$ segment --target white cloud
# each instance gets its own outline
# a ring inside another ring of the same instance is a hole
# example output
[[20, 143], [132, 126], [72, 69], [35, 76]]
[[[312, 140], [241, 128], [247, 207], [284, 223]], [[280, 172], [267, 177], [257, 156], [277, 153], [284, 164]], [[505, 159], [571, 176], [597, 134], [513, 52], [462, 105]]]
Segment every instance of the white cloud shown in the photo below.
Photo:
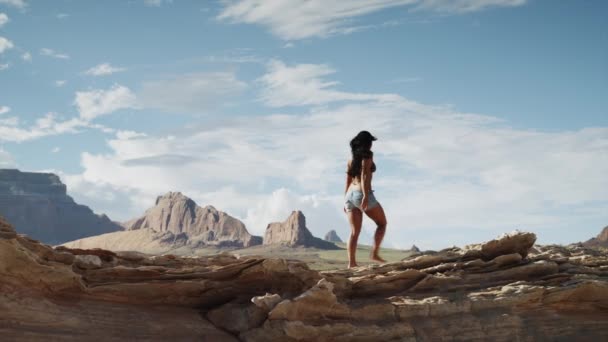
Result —
[[423, 9], [451, 13], [463, 13], [480, 11], [490, 7], [517, 7], [526, 4], [527, 0], [424, 0], [418, 5], [418, 9]]
[[173, 3], [173, 0], [144, 0], [144, 4], [147, 6], [152, 7], [159, 7], [163, 4], [169, 4]]
[[10, 153], [4, 150], [0, 147], [0, 168], [15, 168], [16, 166], [14, 159]]
[[81, 118], [88, 121], [102, 115], [108, 114], [120, 109], [136, 108], [136, 98], [129, 88], [119, 85], [115, 85], [108, 90], [96, 90], [77, 92], [74, 102], [78, 109]]
[[[545, 232], [553, 230], [553, 235], [540, 235], [541, 242], [570, 242], [587, 238], [572, 227], [605, 217], [605, 211], [599, 210], [608, 203], [608, 177], [608, 128], [601, 127], [559, 132], [542, 132], [512, 128], [496, 118], [460, 112], [449, 107], [420, 104], [394, 95], [392, 101], [372, 100], [358, 101], [358, 96], [335, 89], [336, 83], [329, 87], [317, 87], [318, 96], [332, 99], [337, 91], [341, 98], [355, 99], [329, 108], [316, 108], [291, 115], [277, 114], [233, 117], [210, 125], [193, 126], [171, 135], [149, 136], [128, 133], [120, 134], [108, 141], [109, 153], [83, 153], [81, 163], [84, 171], [80, 177], [88, 183], [118, 189], [125, 208], [116, 219], [125, 219], [140, 215], [144, 208], [151, 206], [155, 197], [168, 191], [182, 191], [203, 205], [210, 204], [242, 219], [254, 233], [261, 234], [267, 222], [282, 220], [293, 210], [300, 209], [304, 211], [312, 231], [318, 236], [334, 228], [345, 238], [349, 227], [342, 210], [346, 161], [349, 157], [348, 140], [363, 128], [380, 138], [373, 146], [378, 170], [374, 175], [374, 189], [387, 214], [389, 225], [387, 240], [408, 248], [413, 242], [423, 248], [438, 248], [486, 239], [517, 227]], [[364, 224], [366, 234], [372, 234], [373, 225], [367, 218]], [[315, 70], [327, 70], [324, 66], [309, 67]]]
[[4, 53], [5, 51], [13, 48], [14, 46], [14, 44], [9, 40], [5, 38], [0, 36], [0, 54]]
[[268, 64], [268, 73], [259, 79], [263, 86], [261, 94], [261, 100], [268, 105], [275, 107], [305, 105], [318, 105], [340, 101], [393, 101], [402, 99], [397, 95], [391, 94], [370, 94], [345, 92], [334, 90], [334, 86], [338, 85], [338, 82], [323, 80], [323, 77], [333, 74], [336, 71], [327, 65], [311, 64], [300, 64], [293, 66], [287, 66], [282, 61], [274, 60]]
[[52, 153], [56, 153], [60, 152], [61, 149], [58, 147], [54, 147], [51, 151]]
[[65, 80], [56, 80], [55, 82], [54, 80], [54, 85], [57, 87], [62, 87], [68, 82]]
[[412, 83], [422, 81], [422, 78], [420, 77], [406, 77], [402, 78], [397, 78], [387, 82], [387, 83], [392, 84], [408, 83]]
[[57, 19], [64, 19], [69, 17], [70, 15], [66, 13], [58, 13], [56, 16]]
[[296, 40], [314, 37], [325, 37], [337, 34], [347, 34], [363, 29], [367, 27], [354, 25], [354, 19], [381, 10], [397, 7], [405, 7], [409, 9], [422, 9], [454, 14], [477, 11], [490, 7], [518, 6], [524, 4], [526, 0], [382, 0], [362, 0], [340, 1], [306, 0], [278, 0], [274, 1], [254, 0], [236, 0], [234, 1], [225, 1], [225, 7], [219, 15], [218, 19], [238, 23], [257, 24], [268, 28], [275, 35], [285, 40]]
[[3, 64], [0, 64], [0, 71], [2, 71], [7, 69], [11, 66], [7, 63]]
[[115, 67], [111, 65], [108, 63], [103, 63], [98, 65], [91, 68], [84, 72], [85, 74], [93, 76], [103, 76], [110, 75], [114, 73], [121, 72], [126, 70], [126, 68], [119, 67]]
[[80, 128], [87, 127], [87, 123], [80, 119], [76, 118], [61, 120], [57, 120], [58, 113], [49, 112], [42, 117], [36, 120], [36, 122], [28, 127], [19, 127], [18, 120], [9, 122], [0, 122], [0, 141], [21, 142], [37, 139], [48, 136], [54, 135], [58, 135], [66, 133], [78, 133]]
[[126, 140], [134, 138], [146, 137], [147, 135], [143, 133], [142, 133], [129, 130], [124, 131], [120, 130], [116, 132], [116, 138], [120, 140]]
[[79, 133], [86, 129], [94, 129], [109, 134], [113, 134], [117, 131], [100, 124], [92, 123], [87, 119], [78, 117], [66, 118], [60, 117], [59, 113], [50, 112], [35, 120], [34, 124], [26, 125], [22, 125], [18, 117], [11, 117], [0, 119], [0, 141], [15, 142], [19, 143], [56, 135], [71, 134]]
[[[134, 132], [124, 131], [117, 133], [117, 130], [92, 122], [96, 118], [124, 108], [136, 108], [136, 102], [135, 97], [129, 89], [123, 86], [116, 85], [107, 90], [93, 90], [76, 93], [74, 103], [79, 111], [79, 117], [61, 118], [58, 113], [50, 112], [39, 118], [30, 126], [20, 125], [18, 117], [11, 117], [0, 120], [0, 141], [21, 142], [43, 138], [48, 136], [79, 133], [86, 129], [95, 129], [107, 134], [117, 134], [122, 137], [127, 135], [142, 136]], [[3, 105], [0, 109], [0, 114], [8, 113], [10, 108]], [[56, 81], [56, 86], [62, 86], [64, 81]]]
[[24, 53], [23, 53], [21, 57], [24, 61], [30, 62], [32, 61], [32, 57], [31, 53], [27, 52], [26, 52]]
[[1, 13], [0, 11], [0, 27], [4, 26], [4, 25], [10, 21], [8, 16], [4, 13]]
[[237, 95], [247, 87], [246, 83], [237, 79], [233, 72], [211, 72], [207, 73], [195, 73], [179, 75], [165, 79], [144, 82], [141, 89], [138, 93], [137, 97], [143, 107], [155, 108], [170, 112], [203, 113], [207, 109], [220, 105], [225, 105], [228, 101], [229, 97]]
[[58, 59], [70, 59], [70, 56], [66, 54], [57, 52], [51, 49], [47, 48], [43, 48], [39, 51], [42, 56], [46, 56]]
[[17, 117], [2, 117], [4, 118], [0, 118], [0, 125], [5, 126], [15, 126], [19, 125], [19, 118]]
[[27, 7], [27, 3], [23, 0], [0, 0], [0, 5], [6, 5], [15, 7], [21, 9], [25, 9], [23, 8]]

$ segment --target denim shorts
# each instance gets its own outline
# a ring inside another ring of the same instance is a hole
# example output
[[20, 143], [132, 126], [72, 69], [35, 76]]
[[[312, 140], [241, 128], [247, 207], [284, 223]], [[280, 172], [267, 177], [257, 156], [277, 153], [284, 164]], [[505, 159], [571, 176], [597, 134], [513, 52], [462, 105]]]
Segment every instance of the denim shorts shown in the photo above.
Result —
[[[363, 192], [360, 190], [349, 190], [345, 195], [345, 202], [344, 207], [348, 213], [354, 208], [358, 208], [360, 209], [363, 196]], [[380, 204], [379, 203], [374, 196], [374, 190], [370, 190], [368, 197], [368, 205], [367, 209], [370, 209]]]

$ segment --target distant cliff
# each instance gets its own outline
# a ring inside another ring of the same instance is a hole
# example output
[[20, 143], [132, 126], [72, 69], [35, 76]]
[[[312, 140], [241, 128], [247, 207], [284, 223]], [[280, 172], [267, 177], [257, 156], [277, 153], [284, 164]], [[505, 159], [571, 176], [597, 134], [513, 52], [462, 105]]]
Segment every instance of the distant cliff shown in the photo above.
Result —
[[158, 232], [170, 232], [174, 234], [184, 233], [191, 237], [198, 236], [197, 240], [206, 244], [215, 245], [241, 247], [247, 247], [263, 243], [261, 237], [252, 236], [241, 221], [221, 211], [216, 210], [213, 206], [200, 207], [191, 199], [179, 192], [170, 192], [162, 196], [158, 196], [154, 207], [147, 210], [143, 217], [134, 219], [123, 224], [126, 229], [130, 230], [151, 228]]
[[334, 243], [343, 243], [343, 240], [340, 238], [335, 230], [331, 230], [325, 235], [324, 240]]
[[24, 172], [14, 169], [0, 169], [0, 214], [14, 225], [18, 233], [22, 233], [48, 244], [56, 244], [95, 235], [122, 230], [121, 226], [113, 222], [106, 215], [98, 215], [86, 206], [75, 203], [73, 199], [67, 195], [66, 187], [57, 175], [50, 173], [42, 173]]
[[296, 211], [293, 211], [286, 221], [282, 222], [274, 222], [269, 224], [266, 230], [263, 242], [264, 245], [268, 245], [279, 244], [294, 247], [300, 246], [305, 247], [313, 247], [321, 249], [340, 249], [334, 243], [327, 241], [321, 239], [313, 236], [306, 226], [306, 222], [304, 214], [300, 210]]
[[65, 246], [76, 248], [100, 248], [114, 250], [126, 250], [150, 253], [161, 253], [181, 247], [194, 248], [207, 246], [224, 247], [247, 247], [262, 244], [262, 237], [251, 235], [241, 221], [211, 206], [200, 207], [191, 199], [179, 192], [170, 192], [156, 198], [155, 206], [148, 209], [143, 216], [122, 223], [126, 231], [107, 234], [69, 242]]
[[606, 226], [596, 237], [589, 240], [584, 243], [585, 246], [592, 247], [608, 247], [608, 226]]

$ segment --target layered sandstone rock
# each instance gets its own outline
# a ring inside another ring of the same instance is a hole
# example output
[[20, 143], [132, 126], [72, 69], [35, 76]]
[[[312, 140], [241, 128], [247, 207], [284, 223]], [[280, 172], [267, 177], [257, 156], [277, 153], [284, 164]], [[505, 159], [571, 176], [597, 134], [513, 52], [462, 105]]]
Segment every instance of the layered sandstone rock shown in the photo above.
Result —
[[0, 169], [0, 215], [4, 216], [15, 226], [17, 231], [50, 244], [55, 244], [95, 235], [122, 230], [121, 226], [113, 222], [106, 215], [98, 215], [86, 206], [77, 204], [66, 192], [66, 187], [55, 174], [47, 173], [40, 173], [24, 172], [14, 169]]
[[336, 249], [340, 248], [333, 243], [314, 237], [307, 227], [305, 218], [302, 212], [298, 210], [299, 211], [293, 211], [286, 221], [270, 223], [267, 227], [263, 241], [263, 245], [281, 244], [292, 247], [300, 246], [309, 247], [313, 247], [323, 249]]
[[227, 254], [205, 257], [148, 256], [140, 254], [50, 247], [14, 233], [10, 227], [0, 221], [0, 248], [0, 329], [4, 340], [47, 341], [97, 340], [310, 341], [516, 341], [558, 340], [599, 341], [608, 339], [608, 256], [598, 250], [581, 247], [533, 246], [536, 237], [529, 233], [514, 233], [486, 243], [419, 255], [399, 262], [370, 267], [320, 272], [312, 271], [303, 262], [257, 257], [237, 257]]
[[190, 250], [205, 246], [224, 247], [248, 247], [262, 244], [262, 238], [249, 233], [242, 222], [235, 218], [210, 206], [200, 207], [191, 199], [178, 192], [170, 192], [162, 196], [157, 197], [154, 207], [147, 210], [144, 216], [123, 223], [126, 231], [111, 233], [73, 241], [63, 244], [64, 246], [74, 248], [100, 248], [118, 251], [134, 251], [155, 254], [182, 248]]
[[325, 235], [324, 240], [334, 243], [343, 243], [342, 239], [340, 238], [335, 230], [331, 230]]

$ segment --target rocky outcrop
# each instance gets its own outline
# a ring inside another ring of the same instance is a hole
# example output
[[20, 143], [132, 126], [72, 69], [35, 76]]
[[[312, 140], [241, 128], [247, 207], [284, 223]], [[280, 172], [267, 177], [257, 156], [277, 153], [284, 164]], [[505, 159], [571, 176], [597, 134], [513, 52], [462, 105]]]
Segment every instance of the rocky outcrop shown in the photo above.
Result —
[[253, 236], [249, 233], [242, 222], [224, 212], [218, 211], [212, 206], [200, 207], [191, 199], [178, 192], [170, 192], [162, 196], [157, 197], [155, 206], [147, 210], [144, 216], [124, 223], [124, 227], [128, 230], [144, 229], [148, 228], [160, 232], [169, 232], [175, 234], [184, 233], [189, 236], [199, 236], [198, 241], [208, 244], [220, 244], [247, 247], [261, 243], [261, 238]]
[[416, 245], [412, 245], [411, 249], [410, 247], [410, 252], [413, 253], [419, 253], [420, 251], [420, 250]]
[[335, 230], [331, 230], [325, 235], [324, 240], [327, 241], [334, 243], [343, 243], [342, 239], [338, 236], [336, 231]]
[[162, 253], [181, 248], [188, 251], [183, 254], [187, 254], [192, 250], [201, 247], [248, 247], [262, 244], [262, 237], [250, 235], [243, 223], [223, 212], [216, 210], [213, 206], [200, 207], [192, 200], [179, 192], [170, 192], [162, 196], [157, 197], [155, 206], [147, 210], [144, 216], [122, 223], [126, 231], [101, 235], [69, 242], [62, 245], [73, 248], [100, 248], [118, 251], [135, 251], [154, 254]]
[[608, 247], [608, 226], [604, 228], [603, 229], [598, 236], [589, 240], [584, 243], [585, 246], [592, 247]]
[[336, 249], [340, 248], [333, 243], [314, 237], [311, 232], [307, 229], [305, 217], [300, 210], [291, 212], [293, 213], [283, 222], [277, 222], [271, 223], [267, 226], [263, 242], [264, 245], [280, 244], [292, 247], [302, 246], [305, 247], [311, 247], [323, 249]]
[[0, 250], [0, 324], [3, 340], [84, 340], [93, 338], [101, 340], [320, 341], [455, 341], [522, 341], [553, 340], [602, 341], [608, 337], [608, 255], [598, 250], [572, 246], [533, 246], [536, 237], [530, 233], [513, 233], [487, 243], [426, 253], [398, 262], [369, 267], [319, 272], [310, 270], [303, 262], [259, 257], [237, 257], [227, 254], [204, 257], [148, 256], [136, 253], [118, 253], [102, 250], [52, 248], [17, 234], [6, 224], [0, 222]]
[[81, 238], [116, 231], [122, 230], [121, 226], [113, 222], [106, 215], [98, 215], [86, 206], [77, 204], [66, 192], [66, 187], [55, 174], [47, 173], [40, 173], [24, 172], [14, 169], [0, 169], [0, 215], [4, 216], [15, 226], [17, 231], [50, 244], [56, 244]]

